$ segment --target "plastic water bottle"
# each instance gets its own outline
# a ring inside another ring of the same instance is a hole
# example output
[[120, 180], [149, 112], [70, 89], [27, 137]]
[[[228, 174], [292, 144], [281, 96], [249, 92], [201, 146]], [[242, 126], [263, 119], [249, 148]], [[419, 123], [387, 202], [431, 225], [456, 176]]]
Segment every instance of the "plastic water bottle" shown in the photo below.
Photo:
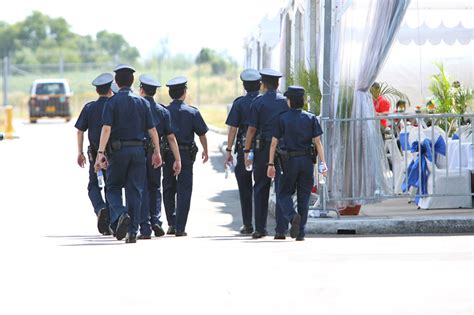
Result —
[[250, 151], [248, 155], [248, 159], [253, 163], [249, 165], [245, 165], [247, 166], [245, 167], [247, 171], [251, 171], [253, 170], [253, 166], [254, 154], [253, 150], [250, 150]]
[[101, 188], [105, 187], [105, 183], [103, 174], [102, 170], [100, 170], [97, 172], [98, 186]]
[[229, 173], [232, 172], [233, 172], [233, 162], [231, 161], [227, 161], [225, 164], [225, 178], [227, 179], [229, 177]]
[[325, 183], [325, 176], [324, 178], [323, 173], [326, 169], [326, 167], [324, 163], [319, 163], [318, 168], [318, 173], [319, 171], [318, 178], [318, 182], [320, 185], [324, 185]]

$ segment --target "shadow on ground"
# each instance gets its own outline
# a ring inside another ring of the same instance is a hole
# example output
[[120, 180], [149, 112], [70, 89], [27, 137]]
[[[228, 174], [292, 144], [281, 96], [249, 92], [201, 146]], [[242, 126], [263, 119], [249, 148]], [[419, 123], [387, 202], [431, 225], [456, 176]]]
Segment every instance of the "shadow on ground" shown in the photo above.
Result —
[[111, 236], [93, 235], [49, 235], [45, 238], [51, 238], [60, 240], [64, 240], [67, 244], [60, 244], [57, 246], [65, 247], [88, 246], [100, 246], [121, 245], [125, 243], [122, 241], [118, 241]]

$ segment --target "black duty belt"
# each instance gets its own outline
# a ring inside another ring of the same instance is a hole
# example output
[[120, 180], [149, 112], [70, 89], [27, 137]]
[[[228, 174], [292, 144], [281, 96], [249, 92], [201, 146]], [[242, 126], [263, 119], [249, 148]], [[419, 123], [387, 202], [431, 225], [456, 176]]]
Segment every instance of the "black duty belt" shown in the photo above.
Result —
[[288, 155], [290, 158], [293, 157], [307, 156], [311, 155], [311, 153], [308, 149], [307, 151], [290, 151], [289, 150]]
[[142, 140], [143, 141], [137, 140], [120, 140], [121, 144], [123, 147], [138, 146], [142, 146], [146, 143]]
[[191, 150], [193, 147], [193, 145], [177, 145], [179, 146], [179, 150]]

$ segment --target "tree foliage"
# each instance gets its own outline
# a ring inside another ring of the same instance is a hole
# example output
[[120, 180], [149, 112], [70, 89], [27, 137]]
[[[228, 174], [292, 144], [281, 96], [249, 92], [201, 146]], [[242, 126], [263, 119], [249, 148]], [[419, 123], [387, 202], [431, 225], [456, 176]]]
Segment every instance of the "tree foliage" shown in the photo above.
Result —
[[232, 60], [228, 57], [226, 55], [217, 53], [215, 50], [208, 48], [202, 48], [195, 60], [195, 63], [199, 65], [207, 63], [211, 65], [212, 73], [215, 75], [220, 75], [226, 73], [229, 65], [232, 64]]
[[129, 45], [122, 35], [105, 31], [98, 32], [95, 39], [89, 35], [82, 36], [71, 31], [71, 27], [64, 18], [53, 18], [35, 10], [31, 15], [27, 17], [23, 20], [12, 25], [0, 21], [0, 57], [11, 56], [14, 63], [34, 64], [35, 63], [57, 63], [61, 57], [65, 62], [74, 63], [101, 62], [110, 60], [134, 63], [139, 56], [139, 52], [136, 48]]

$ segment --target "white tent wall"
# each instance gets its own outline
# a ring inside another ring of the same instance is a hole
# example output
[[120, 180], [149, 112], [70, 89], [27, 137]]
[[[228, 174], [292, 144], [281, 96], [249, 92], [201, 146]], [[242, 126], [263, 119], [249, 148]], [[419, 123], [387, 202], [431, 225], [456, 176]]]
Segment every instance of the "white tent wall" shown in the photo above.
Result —
[[376, 81], [386, 82], [392, 85], [407, 95], [413, 105], [408, 111], [414, 111], [415, 105], [424, 105], [432, 95], [429, 89], [432, 75], [439, 72], [434, 63], [439, 62], [445, 64], [445, 69], [452, 81], [457, 80], [469, 87], [474, 87], [474, 18], [473, 1], [456, 0], [452, 1], [412, 0], [395, 43], [388, 59], [382, 71]]

